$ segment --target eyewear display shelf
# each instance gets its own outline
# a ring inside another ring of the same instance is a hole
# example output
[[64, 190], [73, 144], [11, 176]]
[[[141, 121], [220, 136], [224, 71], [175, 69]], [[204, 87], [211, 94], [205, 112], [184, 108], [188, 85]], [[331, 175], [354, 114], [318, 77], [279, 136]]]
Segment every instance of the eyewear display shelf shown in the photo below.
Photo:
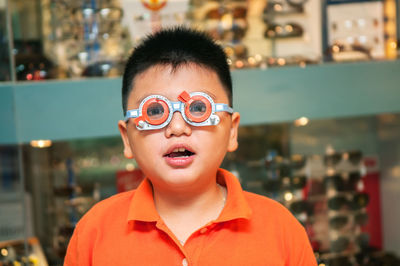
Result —
[[[366, 257], [373, 246], [380, 246], [380, 234], [373, 238], [374, 242], [370, 241], [370, 235], [375, 232], [369, 231], [370, 227], [380, 227], [374, 220], [370, 221], [369, 217], [373, 209], [366, 210], [371, 196], [375, 200], [379, 200], [379, 194], [372, 194], [368, 193], [369, 182], [365, 175], [361, 151], [333, 152], [322, 156], [316, 155], [310, 156], [294, 155], [290, 158], [274, 157], [268, 156], [265, 161], [267, 172], [267, 178], [264, 182], [263, 186], [269, 197], [278, 200], [290, 210], [306, 229], [314, 251], [321, 264], [334, 265], [340, 260], [348, 262], [356, 261], [356, 257]], [[379, 214], [379, 210], [373, 213]]]
[[[352, 63], [312, 65], [304, 67], [286, 67], [263, 70], [257, 69], [236, 70], [232, 72], [234, 88], [234, 110], [241, 112], [241, 125], [251, 125], [293, 121], [303, 116], [312, 119], [324, 119], [400, 112], [400, 89], [400, 60]], [[0, 132], [0, 145], [24, 143], [39, 139], [61, 140], [94, 137], [118, 136], [117, 121], [123, 118], [121, 107], [121, 77], [112, 79], [88, 79], [61, 81], [4, 83], [0, 84], [0, 122], [3, 126]]]

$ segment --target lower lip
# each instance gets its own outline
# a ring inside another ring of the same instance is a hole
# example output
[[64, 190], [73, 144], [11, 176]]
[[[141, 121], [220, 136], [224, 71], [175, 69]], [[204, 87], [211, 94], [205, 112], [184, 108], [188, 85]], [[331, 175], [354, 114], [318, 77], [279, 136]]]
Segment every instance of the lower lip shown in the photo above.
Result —
[[193, 162], [195, 155], [190, 155], [192, 156], [184, 157], [167, 157], [169, 156], [164, 157], [168, 165], [169, 165], [172, 167], [185, 167], [189, 165]]

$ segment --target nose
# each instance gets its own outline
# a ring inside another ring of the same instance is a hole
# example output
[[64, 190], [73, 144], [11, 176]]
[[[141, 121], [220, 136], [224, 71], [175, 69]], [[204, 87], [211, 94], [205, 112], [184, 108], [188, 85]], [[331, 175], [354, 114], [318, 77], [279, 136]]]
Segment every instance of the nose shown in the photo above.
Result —
[[189, 124], [184, 120], [180, 112], [175, 112], [170, 122], [167, 126], [165, 132], [166, 137], [168, 138], [172, 136], [176, 136], [187, 135], [187, 136], [191, 135], [191, 128]]

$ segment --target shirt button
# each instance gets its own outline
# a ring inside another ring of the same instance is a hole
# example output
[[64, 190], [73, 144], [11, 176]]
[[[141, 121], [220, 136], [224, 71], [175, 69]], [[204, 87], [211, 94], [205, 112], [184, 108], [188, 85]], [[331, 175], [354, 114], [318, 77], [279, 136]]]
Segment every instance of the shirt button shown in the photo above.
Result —
[[200, 231], [201, 235], [202, 234], [206, 233], [208, 229], [206, 228], [202, 228]]
[[186, 258], [185, 257], [182, 261], [182, 265], [184, 266], [188, 266], [188, 263]]

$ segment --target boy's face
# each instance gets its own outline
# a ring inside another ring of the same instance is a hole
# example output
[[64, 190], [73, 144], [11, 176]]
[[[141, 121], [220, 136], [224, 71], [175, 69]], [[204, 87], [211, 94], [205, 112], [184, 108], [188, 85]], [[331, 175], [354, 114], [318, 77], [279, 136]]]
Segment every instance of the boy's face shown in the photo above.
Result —
[[[198, 127], [187, 124], [179, 112], [175, 112], [171, 121], [166, 127], [156, 130], [138, 130], [132, 119], [127, 122], [119, 121], [119, 128], [124, 144], [124, 153], [127, 158], [135, 158], [139, 166], [152, 183], [159, 188], [165, 188], [184, 189], [190, 186], [200, 185], [205, 182], [211, 182], [226, 153], [237, 149], [237, 134], [240, 117], [238, 113], [217, 112], [221, 122], [215, 126], [208, 126]], [[141, 101], [147, 96], [156, 94], [161, 95], [172, 101], [178, 101], [178, 97], [183, 91], [192, 92], [204, 92], [211, 96], [215, 103], [229, 103], [228, 97], [215, 72], [196, 65], [191, 64], [178, 67], [175, 71], [171, 71], [171, 66], [155, 66], [135, 77], [133, 89], [129, 96], [127, 104], [128, 110], [138, 108]]]

